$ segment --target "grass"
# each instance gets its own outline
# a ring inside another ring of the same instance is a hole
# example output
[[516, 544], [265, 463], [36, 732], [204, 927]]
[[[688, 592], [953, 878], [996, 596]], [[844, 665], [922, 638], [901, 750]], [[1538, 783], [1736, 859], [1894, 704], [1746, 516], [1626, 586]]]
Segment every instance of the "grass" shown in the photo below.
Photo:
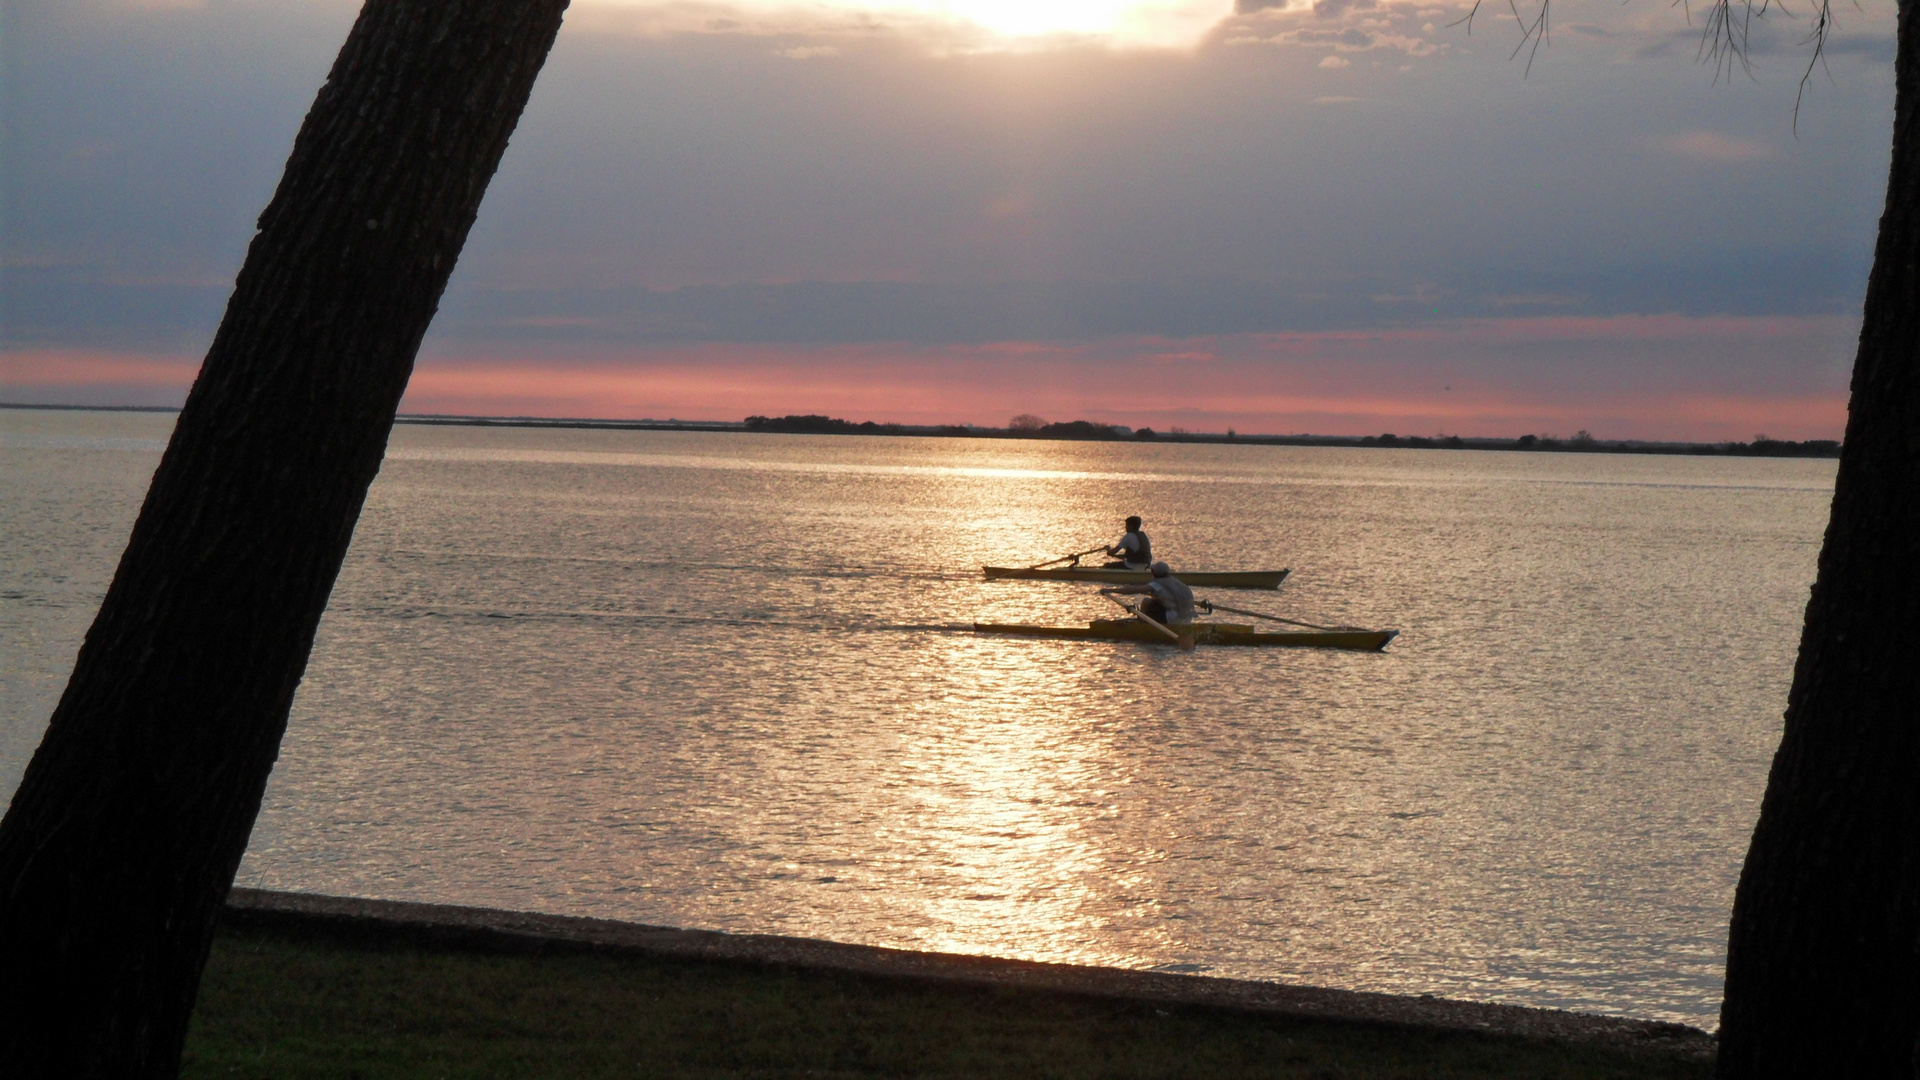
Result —
[[357, 942], [307, 932], [225, 930], [215, 943], [188, 1041], [183, 1076], [190, 1078], [560, 1078], [639, 1077], [713, 1078], [992, 1077], [1078, 1078], [1271, 1077], [1358, 1080], [1362, 1078], [1706, 1078], [1710, 1064], [1664, 1058], [1632, 1058], [1589, 1048], [1469, 1035], [1413, 1032], [1195, 1008], [1166, 1008], [1035, 991], [961, 988], [816, 972], [599, 954], [489, 955], [449, 948]]

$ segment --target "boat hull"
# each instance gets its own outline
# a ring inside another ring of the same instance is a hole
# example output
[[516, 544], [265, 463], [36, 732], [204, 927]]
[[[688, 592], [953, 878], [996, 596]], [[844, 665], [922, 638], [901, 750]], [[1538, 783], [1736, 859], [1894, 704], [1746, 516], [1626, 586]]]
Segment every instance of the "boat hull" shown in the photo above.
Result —
[[[987, 580], [1034, 580], [1135, 584], [1149, 581], [1152, 575], [1146, 570], [1113, 569], [1092, 567], [1018, 568], [987, 566], [982, 569]], [[1189, 586], [1254, 589], [1276, 589], [1289, 573], [1287, 568], [1275, 571], [1214, 572], [1180, 572], [1173, 575]]]
[[[1191, 633], [1197, 644], [1248, 647], [1285, 647], [1328, 648], [1358, 651], [1381, 651], [1397, 636], [1398, 630], [1312, 630], [1262, 632], [1242, 624], [1196, 623], [1183, 627], [1173, 627], [1176, 632]], [[1143, 621], [1129, 620], [1095, 620], [1085, 627], [974, 623], [976, 633], [1051, 639], [1129, 641], [1173, 645], [1172, 641], [1157, 628]]]

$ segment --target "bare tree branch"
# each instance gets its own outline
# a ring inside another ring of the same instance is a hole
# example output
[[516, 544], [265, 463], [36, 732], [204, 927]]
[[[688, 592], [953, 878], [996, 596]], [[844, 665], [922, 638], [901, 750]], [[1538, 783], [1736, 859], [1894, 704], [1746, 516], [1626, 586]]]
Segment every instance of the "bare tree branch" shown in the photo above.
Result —
[[1530, 38], [1531, 42], [1524, 76], [1530, 76], [1531, 68], [1539, 48], [1550, 37], [1549, 16], [1552, 0], [1542, 0], [1535, 16], [1530, 22], [1522, 16], [1515, 0], [1509, 0], [1511, 11], [1522, 33], [1521, 40], [1510, 55], [1509, 60], [1517, 57], [1522, 49], [1527, 48]]
[[1472, 22], [1479, 9], [1481, 0], [1474, 0], [1473, 5], [1465, 16], [1445, 25], [1449, 28], [1465, 24], [1469, 37], [1472, 32]]
[[1797, 122], [1801, 103], [1816, 64], [1831, 76], [1826, 67], [1824, 49], [1834, 25], [1830, 0], [1818, 0], [1813, 27], [1806, 40], [1812, 42], [1813, 48], [1807, 68], [1804, 70], [1796, 92], [1796, 98], [1793, 114], [1793, 129], [1797, 138]]
[[[1735, 68], [1752, 80], [1751, 31], [1755, 20], [1763, 18], [1777, 6], [1784, 17], [1793, 17], [1782, 0], [1736, 0], [1715, 0], [1711, 0], [1697, 57], [1701, 62], [1715, 65], [1714, 83], [1732, 77]], [[1793, 112], [1793, 126], [1796, 136], [1799, 112], [1815, 69], [1827, 72], [1825, 49], [1835, 25], [1831, 0], [1813, 0], [1813, 24], [1803, 43], [1813, 47], [1797, 88]], [[1531, 18], [1523, 14], [1516, 0], [1509, 0], [1510, 10], [1523, 36], [1509, 57], [1510, 61], [1527, 50], [1526, 75], [1530, 74], [1538, 49], [1544, 43], [1550, 45], [1550, 12], [1553, 0], [1542, 0]], [[1469, 36], [1483, 0], [1476, 0], [1465, 15], [1447, 24], [1449, 28], [1465, 24]], [[1692, 23], [1691, 4], [1686, 0], [1674, 0], [1674, 5], [1682, 8]]]
[[[1775, 0], [1743, 0], [1740, 12], [1733, 11], [1733, 0], [1713, 0], [1703, 34], [1700, 56], [1702, 60], [1713, 62], [1716, 68], [1716, 82], [1721, 75], [1730, 75], [1735, 62], [1751, 77], [1750, 34], [1753, 19], [1765, 17]], [[1825, 48], [1835, 24], [1831, 0], [1813, 0], [1813, 24], [1801, 44], [1813, 46], [1798, 84], [1793, 111], [1793, 126], [1796, 136], [1799, 112], [1815, 69], [1825, 71]], [[1784, 17], [1793, 17], [1782, 2], [1780, 8]]]

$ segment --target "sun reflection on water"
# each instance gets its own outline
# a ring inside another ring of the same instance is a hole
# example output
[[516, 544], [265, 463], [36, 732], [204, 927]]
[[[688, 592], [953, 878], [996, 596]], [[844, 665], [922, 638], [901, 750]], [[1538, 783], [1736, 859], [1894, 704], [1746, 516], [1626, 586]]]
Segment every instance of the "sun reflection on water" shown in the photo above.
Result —
[[[1712, 1023], [1727, 905], [1771, 751], [1832, 475], [1829, 462], [665, 433], [401, 429], [369, 502], [319, 638], [240, 878], [242, 885], [551, 911], [709, 928], [1503, 1000]], [[151, 417], [56, 418], [96, 449], [6, 445], [3, 575], [23, 600], [0, 600], [0, 676], [32, 691], [9, 703], [10, 746], [31, 748], [21, 709], [43, 720], [118, 549], [155, 456], [112, 441], [150, 437]], [[1030, 562], [1112, 540], [1135, 511], [1176, 566], [1292, 565], [1285, 588], [1235, 605], [1401, 627], [1405, 635], [1384, 655], [1003, 640], [965, 632], [970, 619], [1071, 624], [1111, 612], [1088, 588], [981, 581], [979, 565]]]
[[[976, 691], [958, 700], [928, 701], [915, 708], [914, 730], [901, 749], [900, 769], [915, 781], [902, 795], [894, 841], [930, 876], [927, 945], [949, 951], [978, 951], [980, 942], [1016, 937], [1056, 941], [1056, 950], [1103, 952], [1100, 932], [1111, 917], [1112, 898], [1127, 893], [1129, 872], [1139, 852], [1127, 849], [1128, 829], [1115, 830], [1109, 788], [1129, 783], [1128, 768], [1099, 727], [1083, 724], [1070, 703], [1086, 699], [1088, 670], [1071, 663], [1059, 648], [998, 651], [984, 658], [978, 648], [945, 646], [942, 665], [967, 663]], [[1093, 821], [1105, 821], [1105, 829], [1088, 828]]]

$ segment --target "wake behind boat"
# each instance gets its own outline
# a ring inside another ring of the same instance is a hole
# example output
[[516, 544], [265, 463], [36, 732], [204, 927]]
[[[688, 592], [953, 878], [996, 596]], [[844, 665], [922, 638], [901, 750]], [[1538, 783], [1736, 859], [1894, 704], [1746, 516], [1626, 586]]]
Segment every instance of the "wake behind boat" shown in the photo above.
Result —
[[[1061, 567], [982, 567], [986, 580], [1041, 580], [1103, 583], [1108, 584], [1138, 584], [1150, 580], [1151, 574], [1147, 569], [1088, 567], [1078, 565]], [[1206, 572], [1182, 571], [1176, 575], [1190, 586], [1276, 590], [1289, 573], [1288, 568], [1270, 571]]]
[[[1195, 623], [1173, 627], [1179, 634], [1190, 636], [1195, 644], [1252, 647], [1312, 647], [1379, 652], [1398, 635], [1398, 630], [1320, 629], [1289, 631], [1257, 631], [1249, 624], [1217, 623]], [[975, 633], [1051, 639], [1127, 641], [1168, 644], [1167, 630], [1138, 619], [1095, 619], [1085, 627], [974, 622]]]

